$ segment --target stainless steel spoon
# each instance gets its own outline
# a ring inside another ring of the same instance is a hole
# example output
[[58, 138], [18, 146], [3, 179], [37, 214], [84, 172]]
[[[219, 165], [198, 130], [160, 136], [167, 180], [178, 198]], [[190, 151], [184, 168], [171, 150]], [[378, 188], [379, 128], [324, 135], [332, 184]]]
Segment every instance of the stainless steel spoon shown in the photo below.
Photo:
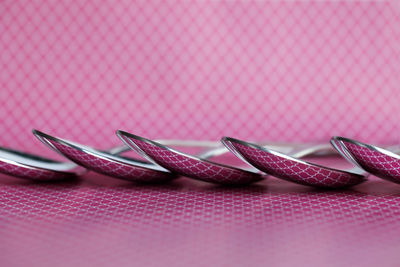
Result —
[[19, 151], [13, 150], [8, 148], [0, 147], [0, 172], [12, 176], [35, 181], [55, 181], [73, 178], [79, 174], [84, 172], [84, 169], [71, 162], [60, 162]]
[[220, 141], [236, 155], [241, 159], [260, 170], [266, 173], [282, 179], [297, 183], [316, 187], [331, 188], [340, 188], [352, 186], [360, 183], [366, 180], [366, 175], [361, 173], [356, 173], [357, 169], [352, 172], [348, 171], [340, 170], [327, 167], [307, 162], [296, 157], [305, 155], [300, 153], [299, 154], [293, 153], [291, 156], [254, 144], [233, 138], [225, 137]]
[[347, 138], [334, 136], [331, 140], [332, 145], [337, 149], [339, 153], [351, 163], [380, 178], [396, 183], [400, 184], [400, 155], [395, 153], [400, 151], [398, 146], [393, 146], [386, 149], [371, 145]]
[[258, 173], [210, 161], [200, 157], [187, 154], [173, 149], [151, 140], [119, 130], [117, 133], [118, 137], [127, 145], [149, 160], [175, 173], [196, 179], [219, 184], [238, 185], [247, 184], [262, 180], [263, 176]]

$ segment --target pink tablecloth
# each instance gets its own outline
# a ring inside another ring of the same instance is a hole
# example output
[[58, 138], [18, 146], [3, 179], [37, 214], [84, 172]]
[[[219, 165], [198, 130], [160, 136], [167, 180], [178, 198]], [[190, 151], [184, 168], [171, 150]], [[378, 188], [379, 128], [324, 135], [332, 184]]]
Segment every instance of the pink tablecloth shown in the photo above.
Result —
[[33, 184], [2, 176], [0, 186], [0, 266], [314, 266], [398, 266], [400, 258], [398, 251], [400, 228], [400, 186], [372, 177], [369, 181], [346, 191], [321, 191], [272, 178], [251, 186], [242, 188], [227, 188], [182, 178], [168, 185], [141, 186], [90, 173], [75, 182], [56, 184]]

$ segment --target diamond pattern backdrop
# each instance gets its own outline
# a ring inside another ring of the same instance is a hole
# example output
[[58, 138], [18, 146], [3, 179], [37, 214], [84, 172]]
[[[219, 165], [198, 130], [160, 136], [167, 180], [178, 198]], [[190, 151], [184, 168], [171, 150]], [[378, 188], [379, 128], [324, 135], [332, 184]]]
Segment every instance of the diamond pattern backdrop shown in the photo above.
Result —
[[398, 5], [396, 1], [181, 1], [82, 1], [2, 0], [0, 4], [0, 122], [0, 144], [29, 150], [45, 148], [31, 137], [30, 130], [35, 127], [83, 143], [105, 147], [118, 142], [113, 131], [119, 128], [153, 138], [218, 139], [224, 134], [247, 139], [278, 141], [326, 141], [332, 135], [343, 135], [379, 143], [397, 142], [399, 135], [399, 111]]

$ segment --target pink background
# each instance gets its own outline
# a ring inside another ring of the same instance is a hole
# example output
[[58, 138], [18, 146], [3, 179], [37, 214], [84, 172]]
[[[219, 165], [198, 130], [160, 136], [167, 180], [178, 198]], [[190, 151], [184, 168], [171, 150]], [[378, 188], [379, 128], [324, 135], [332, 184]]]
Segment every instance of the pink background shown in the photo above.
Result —
[[34, 140], [30, 132], [33, 127], [86, 144], [104, 147], [119, 143], [113, 132], [118, 128], [151, 138], [211, 139], [216, 140], [225, 135], [246, 139], [273, 141], [310, 141], [325, 142], [333, 135], [343, 135], [374, 143], [394, 143], [398, 141], [400, 112], [398, 38], [399, 24], [399, 4], [395, 1], [147, 1], [76, 1], [2, 0], [0, 4], [0, 122], [0, 145], [44, 152], [46, 148]]

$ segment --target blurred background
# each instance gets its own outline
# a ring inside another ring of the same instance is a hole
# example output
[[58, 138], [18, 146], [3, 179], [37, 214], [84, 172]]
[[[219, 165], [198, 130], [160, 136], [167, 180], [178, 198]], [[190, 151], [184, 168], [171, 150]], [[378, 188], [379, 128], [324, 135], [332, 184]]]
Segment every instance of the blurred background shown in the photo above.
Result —
[[399, 77], [400, 71], [399, 56], [400, 6], [398, 1], [202, 1], [63, 0], [54, 1], [24, 0], [1, 0], [0, 9], [0, 145], [44, 153], [48, 150], [32, 136], [31, 129], [35, 128], [69, 139], [104, 149], [120, 142], [114, 135], [115, 130], [120, 129], [151, 138], [218, 140], [225, 135], [249, 140], [295, 142], [327, 142], [332, 135], [341, 135], [379, 144], [395, 143], [399, 141], [400, 101]]

